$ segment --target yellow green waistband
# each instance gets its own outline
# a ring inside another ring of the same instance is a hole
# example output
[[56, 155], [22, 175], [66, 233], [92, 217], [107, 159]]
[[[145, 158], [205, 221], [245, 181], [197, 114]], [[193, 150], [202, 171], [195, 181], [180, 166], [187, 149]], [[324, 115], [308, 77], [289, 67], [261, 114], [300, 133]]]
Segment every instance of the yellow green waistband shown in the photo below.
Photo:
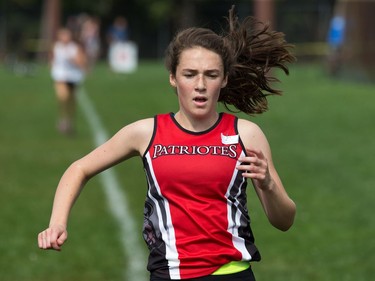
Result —
[[245, 261], [232, 261], [222, 266], [214, 272], [213, 271], [212, 275], [222, 275], [231, 274], [243, 271], [249, 268], [250, 267], [250, 263]]

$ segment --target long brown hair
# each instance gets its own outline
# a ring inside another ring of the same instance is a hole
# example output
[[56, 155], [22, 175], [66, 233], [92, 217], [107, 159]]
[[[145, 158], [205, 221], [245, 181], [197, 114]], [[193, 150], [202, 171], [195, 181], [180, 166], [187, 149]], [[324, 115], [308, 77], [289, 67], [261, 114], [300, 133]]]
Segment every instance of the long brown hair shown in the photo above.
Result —
[[219, 98], [219, 102], [222, 102], [228, 110], [231, 110], [230, 105], [234, 106], [238, 110], [251, 115], [265, 112], [268, 108], [267, 96], [272, 95], [279, 95], [283, 92], [273, 87], [272, 83], [279, 80], [269, 71], [273, 68], [280, 68], [287, 74], [289, 74], [287, 63], [293, 62], [295, 58], [290, 51], [292, 46], [285, 41], [283, 33], [270, 30], [269, 26], [264, 24], [253, 17], [247, 17], [241, 23], [234, 11], [234, 6], [231, 7], [227, 20], [228, 26], [221, 36], [209, 29], [196, 27], [185, 29], [177, 34], [167, 48], [165, 62], [167, 68], [170, 73], [175, 74], [181, 53], [186, 49], [197, 47], [202, 47], [217, 53], [222, 58], [225, 75], [228, 75], [228, 82], [226, 87], [222, 89]]

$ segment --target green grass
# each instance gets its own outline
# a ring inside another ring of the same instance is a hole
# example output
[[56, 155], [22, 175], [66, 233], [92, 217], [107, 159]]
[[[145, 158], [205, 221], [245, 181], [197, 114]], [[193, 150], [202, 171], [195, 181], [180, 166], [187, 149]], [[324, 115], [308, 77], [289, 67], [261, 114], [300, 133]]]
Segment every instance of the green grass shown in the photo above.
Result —
[[[295, 224], [290, 231], [283, 233], [269, 225], [253, 189], [249, 189], [249, 205], [257, 244], [263, 256], [262, 262], [252, 265], [258, 280], [290, 281], [311, 280], [328, 281], [371, 280], [375, 272], [374, 238], [375, 220], [373, 213], [375, 198], [375, 180], [373, 176], [375, 103], [375, 85], [330, 80], [320, 65], [293, 65], [290, 77], [281, 77], [284, 97], [270, 97], [270, 111], [258, 117], [239, 116], [251, 119], [262, 127], [272, 146], [274, 161], [287, 190], [297, 204], [298, 211]], [[0, 280], [122, 280], [126, 259], [121, 251], [118, 227], [109, 213], [99, 179], [90, 181], [72, 211], [69, 229], [69, 239], [62, 252], [42, 251], [37, 248], [36, 236], [48, 223], [53, 196], [57, 182], [69, 164], [93, 148], [91, 134], [82, 114], [78, 112], [78, 135], [74, 138], [64, 138], [55, 132], [56, 104], [51, 82], [46, 68], [40, 67], [34, 77], [18, 77], [0, 67], [0, 186], [1, 190], [0, 203], [1, 224], [0, 239]], [[126, 75], [114, 75], [102, 64], [87, 79], [85, 87], [110, 135], [127, 123], [162, 112], [176, 111], [178, 106], [175, 95], [168, 85], [168, 76], [161, 63], [142, 62], [137, 73]], [[140, 241], [143, 203], [147, 187], [140, 159], [132, 159], [114, 168], [129, 198], [132, 214], [136, 218]]]

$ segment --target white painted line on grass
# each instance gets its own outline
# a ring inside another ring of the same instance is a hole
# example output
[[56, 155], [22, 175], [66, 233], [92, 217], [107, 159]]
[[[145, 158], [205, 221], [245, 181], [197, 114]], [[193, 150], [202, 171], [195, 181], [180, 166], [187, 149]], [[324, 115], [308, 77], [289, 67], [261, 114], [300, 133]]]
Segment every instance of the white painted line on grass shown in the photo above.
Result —
[[[123, 249], [128, 261], [128, 264], [125, 269], [124, 274], [127, 281], [144, 281], [148, 279], [146, 276], [145, 261], [146, 260], [143, 249], [138, 238], [137, 230], [135, 223], [128, 206], [126, 195], [122, 190], [116, 175], [112, 169], [108, 169], [100, 174], [110, 210], [116, 221], [120, 227], [120, 232]], [[95, 146], [98, 146], [102, 144], [108, 139], [108, 135], [91, 101], [82, 87], [77, 96], [78, 98], [78, 102], [91, 129], [94, 137]]]

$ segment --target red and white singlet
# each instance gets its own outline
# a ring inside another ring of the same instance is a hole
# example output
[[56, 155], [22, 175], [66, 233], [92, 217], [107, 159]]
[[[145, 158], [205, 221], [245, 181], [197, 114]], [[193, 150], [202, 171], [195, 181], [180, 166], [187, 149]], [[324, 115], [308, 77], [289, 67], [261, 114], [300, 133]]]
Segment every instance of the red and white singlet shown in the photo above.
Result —
[[260, 260], [260, 255], [254, 243], [254, 239], [250, 226], [250, 220], [247, 209], [246, 188], [247, 183], [241, 172], [235, 168], [239, 163], [238, 158], [245, 153], [244, 147], [238, 133], [237, 126], [237, 117], [226, 113], [221, 113], [217, 122], [208, 130], [201, 132], [194, 132], [188, 131], [181, 127], [171, 114], [156, 115], [153, 136], [143, 158], [145, 171], [148, 183], [148, 190], [145, 205], [143, 235], [150, 251], [148, 269], [153, 275], [163, 278], [178, 279], [194, 278], [211, 274], [221, 266], [232, 261], [255, 261]]

